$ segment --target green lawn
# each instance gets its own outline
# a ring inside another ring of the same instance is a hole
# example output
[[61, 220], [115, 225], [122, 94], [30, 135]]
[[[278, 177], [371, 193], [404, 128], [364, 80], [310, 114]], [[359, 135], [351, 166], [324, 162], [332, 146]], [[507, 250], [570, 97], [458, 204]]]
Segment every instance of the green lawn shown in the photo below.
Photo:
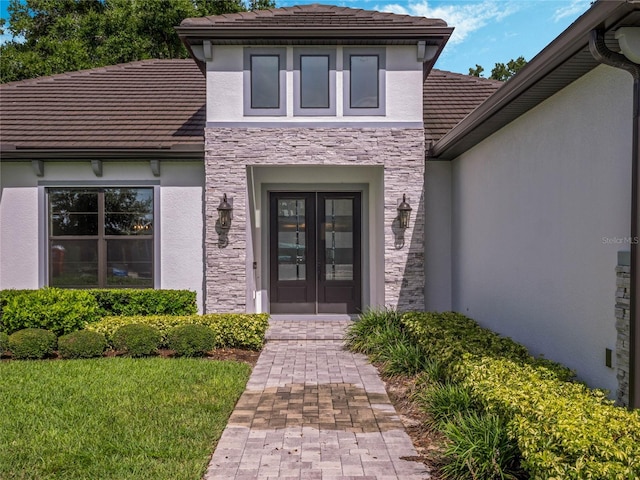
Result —
[[244, 364], [200, 359], [122, 358], [105, 358], [90, 360], [0, 362], [0, 479], [128, 480], [141, 479], [171, 480], [178, 479], [199, 480], [204, 473], [208, 460], [234, 406], [244, 388], [251, 368]]

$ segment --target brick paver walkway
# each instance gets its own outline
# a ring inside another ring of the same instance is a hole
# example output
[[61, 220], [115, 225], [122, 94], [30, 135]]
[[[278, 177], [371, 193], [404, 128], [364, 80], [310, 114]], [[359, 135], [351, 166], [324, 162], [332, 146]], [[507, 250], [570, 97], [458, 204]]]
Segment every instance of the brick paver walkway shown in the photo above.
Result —
[[223, 434], [209, 465], [205, 480], [256, 479], [344, 479], [389, 480], [428, 479], [429, 475], [424, 464], [412, 460], [416, 452], [387, 395], [375, 368], [362, 355], [349, 353], [342, 348], [342, 338], [349, 321], [272, 320], [265, 347]]

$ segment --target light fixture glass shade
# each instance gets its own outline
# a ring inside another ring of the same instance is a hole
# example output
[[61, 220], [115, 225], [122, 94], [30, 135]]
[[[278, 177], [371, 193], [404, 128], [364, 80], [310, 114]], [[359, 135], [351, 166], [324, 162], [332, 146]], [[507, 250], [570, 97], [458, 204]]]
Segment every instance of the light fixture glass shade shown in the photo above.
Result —
[[230, 228], [231, 224], [231, 216], [233, 208], [231, 204], [227, 200], [227, 194], [225, 193], [221, 202], [217, 208], [219, 215], [219, 223], [221, 228], [226, 229]]
[[403, 194], [402, 202], [398, 206], [397, 208], [399, 216], [399, 224], [400, 228], [404, 229], [408, 228], [409, 224], [410, 216], [412, 208], [406, 200], [406, 196], [407, 195]]

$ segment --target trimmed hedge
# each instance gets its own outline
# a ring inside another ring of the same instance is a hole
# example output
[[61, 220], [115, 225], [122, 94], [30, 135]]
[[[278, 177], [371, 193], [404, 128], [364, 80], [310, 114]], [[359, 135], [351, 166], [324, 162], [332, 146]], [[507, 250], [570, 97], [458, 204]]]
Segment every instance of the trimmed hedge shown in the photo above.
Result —
[[547, 371], [530, 364], [520, 364], [506, 359], [467, 357], [456, 366], [457, 378], [483, 402], [488, 410], [498, 412], [510, 421], [510, 430], [517, 443], [523, 458], [522, 465], [534, 478], [581, 479], [619, 479], [640, 478], [640, 412], [632, 412], [614, 406], [601, 390], [591, 390], [582, 384], [562, 381], [549, 376]]
[[103, 334], [86, 330], [80, 330], [58, 338], [58, 352], [62, 358], [68, 359], [75, 358], [92, 358], [102, 356], [107, 346], [106, 340]]
[[640, 477], [640, 413], [615, 407], [602, 391], [589, 389], [582, 384], [571, 382], [572, 372], [565, 367], [547, 360], [533, 359], [523, 346], [481, 327], [471, 319], [455, 313], [408, 313], [403, 316], [401, 322], [406, 331], [426, 350], [428, 355], [444, 363], [453, 379], [471, 391], [474, 398], [480, 401], [486, 411], [499, 415], [506, 420], [509, 434], [517, 443], [522, 456], [522, 465], [532, 478], [559, 479], [627, 479]]
[[167, 315], [188, 315], [197, 313], [196, 292], [185, 290], [123, 289], [92, 289], [88, 291], [97, 301], [101, 317], [110, 316]]
[[9, 297], [3, 309], [2, 324], [2, 329], [9, 334], [27, 328], [38, 328], [50, 330], [57, 335], [63, 335], [83, 328], [86, 323], [93, 322], [98, 319], [98, 305], [94, 297], [86, 291], [78, 290], [68, 290], [53, 288], [44, 288], [39, 290], [13, 295]]
[[8, 335], [4, 332], [0, 332], [0, 356], [4, 355], [9, 349]]
[[194, 324], [189, 324], [176, 327], [168, 332], [167, 344], [170, 349], [174, 350], [177, 356], [186, 356], [188, 357], [201, 356], [214, 349], [216, 341], [214, 331], [207, 326]]
[[34, 327], [51, 329], [59, 336], [82, 329], [87, 324], [93, 323], [105, 316], [125, 315], [129, 316], [144, 315], [189, 315], [197, 312], [196, 292], [184, 290], [120, 289], [105, 289], [77, 290], [53, 288], [45, 288], [37, 290], [0, 290], [0, 330], [9, 333], [25, 328]]
[[191, 324], [204, 325], [212, 329], [215, 336], [215, 348], [225, 347], [258, 350], [263, 346], [265, 333], [268, 327], [269, 314], [207, 314], [205, 315], [170, 316], [107, 317], [98, 322], [87, 326], [87, 329], [102, 333], [111, 341], [116, 330], [122, 326], [132, 324], [140, 324], [152, 326], [158, 329], [162, 338], [162, 344], [166, 345], [168, 332], [178, 326]]
[[403, 328], [411, 335], [414, 341], [422, 346], [428, 356], [436, 358], [449, 370], [466, 354], [482, 357], [507, 358], [515, 362], [534, 365], [539, 367], [552, 377], [567, 381], [575, 378], [575, 372], [560, 364], [543, 358], [534, 358], [524, 346], [479, 325], [473, 320], [461, 314], [453, 312], [410, 312], [403, 315], [400, 320]]
[[113, 344], [115, 349], [120, 350], [133, 357], [137, 357], [148, 356], [156, 353], [161, 341], [161, 336], [159, 331], [152, 326], [139, 324], [134, 323], [122, 326], [116, 330], [113, 336]]
[[13, 333], [8, 337], [9, 348], [14, 359], [42, 359], [52, 354], [56, 350], [57, 339], [54, 333], [45, 329], [33, 328], [28, 328]]

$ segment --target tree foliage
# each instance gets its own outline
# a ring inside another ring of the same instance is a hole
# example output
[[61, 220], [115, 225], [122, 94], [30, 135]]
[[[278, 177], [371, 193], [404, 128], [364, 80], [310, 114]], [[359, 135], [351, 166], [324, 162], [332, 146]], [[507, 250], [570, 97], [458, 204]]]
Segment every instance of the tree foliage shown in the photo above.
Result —
[[481, 77], [483, 72], [484, 72], [484, 68], [481, 65], [477, 64], [476, 64], [475, 68], [469, 68], [469, 74], [470, 76]]
[[187, 53], [174, 28], [185, 18], [213, 15], [276, 7], [273, 0], [206, 0], [11, 0], [8, 9], [9, 14], [8, 25], [4, 19], [0, 22], [3, 32], [11, 34], [14, 39], [0, 46], [0, 81], [6, 82], [83, 69], [152, 58], [187, 58]]
[[[528, 63], [522, 55], [516, 59], [512, 59], [506, 63], [496, 63], [491, 72], [490, 79], [505, 81], [509, 79], [513, 76], [525, 66]], [[469, 75], [481, 77], [485, 69], [477, 63], [475, 68], [469, 68]]]

